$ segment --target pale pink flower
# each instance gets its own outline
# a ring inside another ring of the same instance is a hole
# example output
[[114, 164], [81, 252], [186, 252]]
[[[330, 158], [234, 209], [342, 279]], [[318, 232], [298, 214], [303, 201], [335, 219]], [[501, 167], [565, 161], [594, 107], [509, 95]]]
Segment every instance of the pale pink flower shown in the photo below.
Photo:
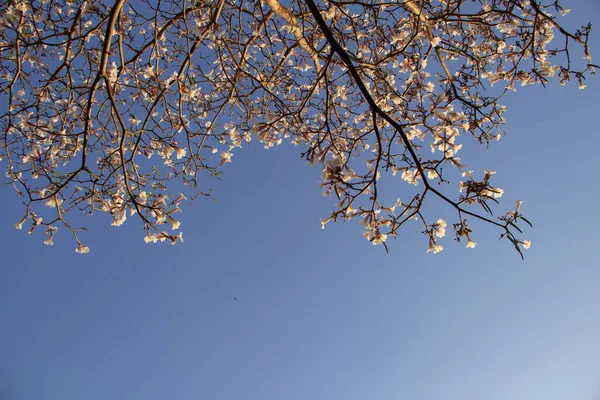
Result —
[[77, 253], [82, 254], [89, 253], [90, 250], [89, 247], [84, 246], [82, 243], [78, 242], [78, 245], [75, 251]]

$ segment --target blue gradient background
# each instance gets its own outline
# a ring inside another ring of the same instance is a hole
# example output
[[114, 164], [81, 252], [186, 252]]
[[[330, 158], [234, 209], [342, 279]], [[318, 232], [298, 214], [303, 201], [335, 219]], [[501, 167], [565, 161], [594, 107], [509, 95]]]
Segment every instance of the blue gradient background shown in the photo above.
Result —
[[[576, 86], [527, 87], [507, 97], [507, 136], [487, 150], [462, 154], [469, 167], [479, 172], [486, 167], [497, 170], [496, 185], [505, 189], [504, 210], [519, 198], [525, 200], [522, 210], [535, 225], [523, 235], [534, 243], [523, 262], [507, 242], [497, 242], [498, 233], [483, 226], [474, 232], [478, 247], [472, 251], [446, 237], [442, 254], [426, 254], [427, 243], [417, 223], [408, 224], [387, 255], [363, 239], [358, 223], [330, 224], [322, 231], [318, 218], [327, 216], [332, 201], [319, 194], [319, 169], [306, 167], [297, 149], [289, 145], [266, 152], [257, 142], [236, 153], [215, 190], [218, 202], [199, 201], [183, 214], [184, 243], [176, 246], [143, 244], [139, 223], [130, 221], [120, 228], [111, 227], [108, 215], [86, 221], [85, 243], [93, 250], [86, 256], [74, 254], [72, 242], [63, 235], [54, 247], [43, 246], [41, 233], [30, 237], [12, 226], [20, 217], [19, 200], [8, 185], [0, 188], [0, 234], [2, 253], [0, 272], [0, 400], [202, 399], [272, 399], [565, 400], [600, 400], [600, 300], [599, 213], [600, 81], [592, 76], [584, 92]], [[562, 2], [574, 11], [564, 21], [572, 26], [590, 21], [600, 27], [600, 4], [594, 0]], [[594, 56], [600, 60], [600, 35], [593, 31]], [[440, 215], [453, 216], [447, 208]]]

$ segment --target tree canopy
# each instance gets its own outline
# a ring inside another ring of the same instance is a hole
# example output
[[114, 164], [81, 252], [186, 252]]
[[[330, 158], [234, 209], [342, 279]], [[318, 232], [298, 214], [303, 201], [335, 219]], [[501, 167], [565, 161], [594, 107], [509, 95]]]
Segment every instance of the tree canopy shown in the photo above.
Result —
[[[441, 252], [448, 219], [457, 240], [475, 248], [469, 220], [480, 220], [495, 226], [520, 254], [531, 243], [520, 236], [523, 223], [531, 225], [521, 213], [521, 201], [504, 214], [495, 215], [491, 207], [504, 192], [493, 184], [494, 170], [471, 171], [460, 150], [465, 140], [477, 141], [483, 149], [503, 136], [504, 111], [502, 96], [523, 86], [558, 80], [562, 85], [572, 81], [584, 89], [586, 75], [595, 72], [588, 46], [590, 24], [572, 32], [560, 26], [559, 17], [570, 12], [556, 1], [522, 0], [371, 0], [361, 1], [315, 0], [200, 0], [29, 1], [11, 0], [0, 5], [0, 91], [5, 99], [1, 113], [2, 157], [7, 176], [24, 201], [25, 211], [16, 228], [45, 229], [49, 246], [60, 226], [73, 234], [79, 253], [89, 252], [69, 218], [72, 212], [110, 212], [113, 225], [122, 225], [131, 215], [142, 220], [146, 242], [181, 241], [179, 213], [182, 202], [212, 195], [208, 185], [247, 142], [258, 141], [268, 149], [287, 141], [299, 146], [301, 156], [322, 168], [321, 191], [335, 199], [332, 213], [321, 222], [356, 219], [364, 226], [367, 240], [384, 246], [409, 219], [420, 222], [431, 252]], [[448, 217], [422, 212], [432, 196], [447, 204]], [[398, 195], [391, 201], [380, 194], [382, 185], [393, 185]]]

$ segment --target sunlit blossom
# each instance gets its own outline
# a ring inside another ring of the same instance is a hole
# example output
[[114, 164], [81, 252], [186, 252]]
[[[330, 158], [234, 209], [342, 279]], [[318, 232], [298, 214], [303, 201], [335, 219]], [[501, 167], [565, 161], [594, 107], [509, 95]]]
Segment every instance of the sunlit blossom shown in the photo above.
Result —
[[181, 159], [185, 157], [187, 153], [186, 148], [175, 148], [176, 157], [177, 159]]
[[225, 151], [221, 153], [221, 156], [224, 163], [231, 162], [231, 158], [233, 155], [233, 154], [227, 151]]
[[442, 219], [438, 219], [436, 223], [432, 226], [434, 230], [435, 234], [438, 238], [441, 238], [445, 236], [447, 223]]
[[14, 225], [16, 229], [21, 230], [24, 222], [26, 221], [27, 217], [26, 215], [25, 217], [24, 217]]
[[444, 247], [434, 242], [430, 242], [430, 245], [427, 251], [427, 253], [432, 252], [435, 254], [436, 254], [442, 251]]
[[75, 252], [78, 253], [82, 254], [89, 253], [90, 250], [89, 247], [87, 247], [80, 243], [79, 242]]
[[475, 248], [477, 244], [477, 242], [475, 242], [470, 239], [468, 239], [468, 242], [466, 246], [464, 247], [471, 248]]

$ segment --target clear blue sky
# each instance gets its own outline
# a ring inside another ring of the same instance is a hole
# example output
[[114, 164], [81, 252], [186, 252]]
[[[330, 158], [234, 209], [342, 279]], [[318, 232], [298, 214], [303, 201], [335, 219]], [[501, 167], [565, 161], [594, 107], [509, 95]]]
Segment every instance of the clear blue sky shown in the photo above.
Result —
[[[463, 155], [473, 169], [491, 168], [498, 171], [496, 183], [506, 191], [505, 207], [518, 198], [525, 200], [523, 210], [535, 225], [526, 235], [533, 242], [524, 262], [492, 231], [479, 230], [473, 251], [446, 238], [445, 251], [438, 255], [426, 254], [427, 245], [417, 224], [408, 225], [399, 239], [390, 243], [390, 255], [364, 241], [358, 223], [329, 225], [321, 231], [319, 218], [328, 215], [330, 200], [319, 194], [319, 170], [307, 166], [292, 146], [265, 151], [257, 143], [236, 154], [216, 188], [217, 204], [200, 201], [184, 214], [184, 243], [176, 246], [144, 244], [139, 224], [130, 221], [116, 229], [105, 215], [85, 222], [90, 230], [85, 236], [93, 251], [85, 257], [74, 253], [71, 241], [59, 239], [54, 247], [43, 246], [41, 235], [30, 236], [13, 228], [21, 210], [10, 186], [0, 188], [0, 235], [3, 254], [0, 269], [0, 400], [211, 399], [303, 400], [307, 399], [516, 400], [600, 400], [600, 261], [598, 239], [600, 182], [597, 178], [600, 143], [600, 79], [592, 76], [585, 91], [553, 84], [547, 89], [530, 87], [508, 96], [507, 136], [479, 156]], [[568, 23], [594, 22], [600, 29], [600, 5], [594, 0], [563, 2], [574, 10]], [[595, 62], [600, 61], [600, 34], [593, 33]]]

